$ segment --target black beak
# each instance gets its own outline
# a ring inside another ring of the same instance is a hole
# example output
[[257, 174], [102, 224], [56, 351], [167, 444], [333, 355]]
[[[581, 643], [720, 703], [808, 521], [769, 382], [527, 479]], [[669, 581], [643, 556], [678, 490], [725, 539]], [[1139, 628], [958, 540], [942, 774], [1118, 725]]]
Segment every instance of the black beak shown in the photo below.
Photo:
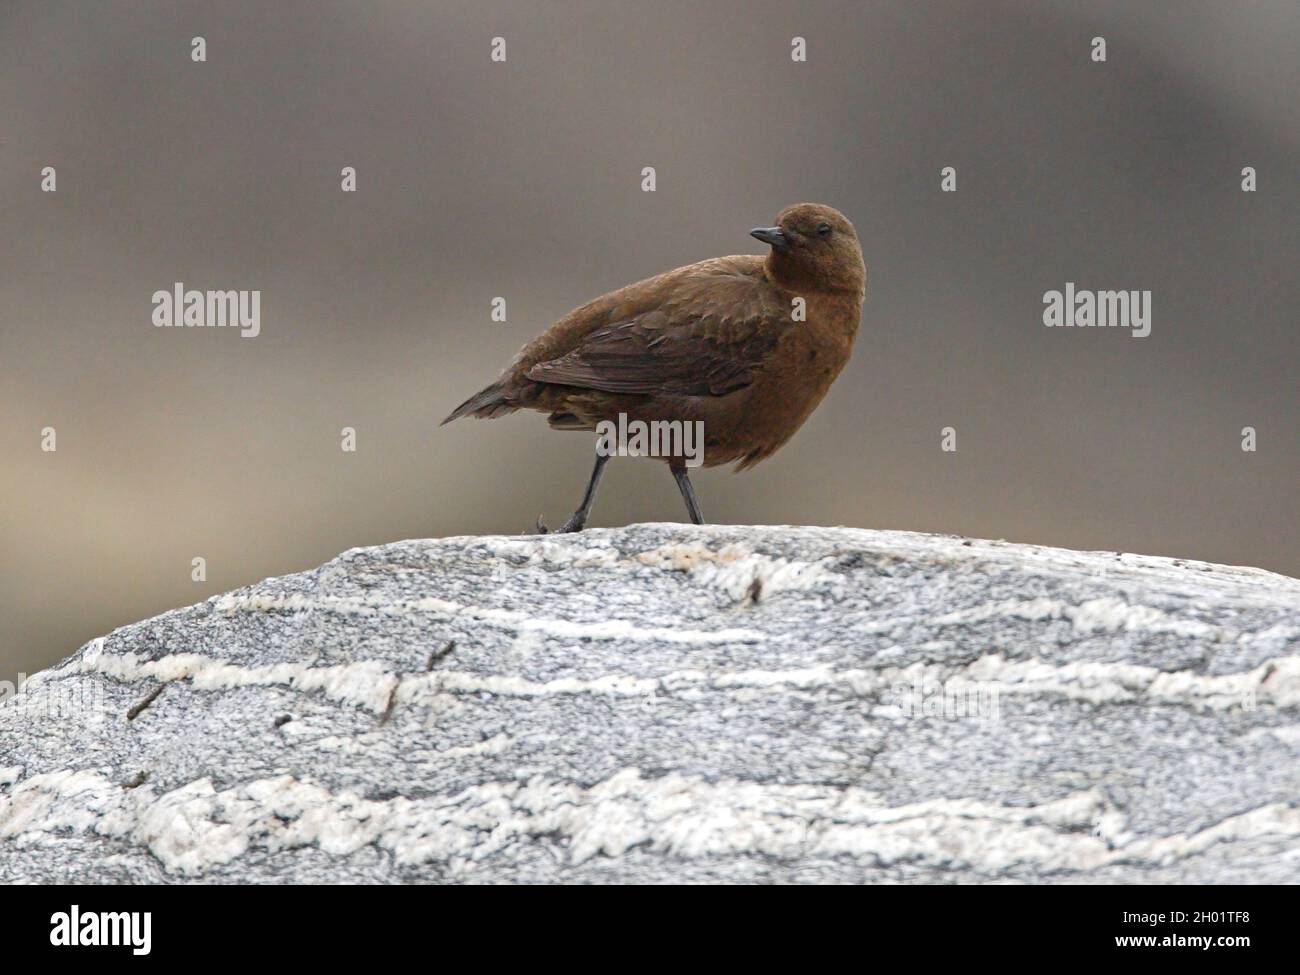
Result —
[[777, 252], [783, 254], [789, 253], [791, 248], [789, 240], [779, 226], [756, 228], [750, 231], [751, 236], [769, 245]]

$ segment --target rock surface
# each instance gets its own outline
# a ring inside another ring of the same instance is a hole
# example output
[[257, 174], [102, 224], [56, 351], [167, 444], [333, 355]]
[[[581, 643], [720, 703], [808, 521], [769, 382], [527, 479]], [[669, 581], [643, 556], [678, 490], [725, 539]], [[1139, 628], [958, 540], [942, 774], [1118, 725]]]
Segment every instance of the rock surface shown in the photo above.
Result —
[[272, 580], [117, 630], [92, 642], [0, 707], [0, 882], [656, 882], [660, 881], [855, 882], [1300, 882], [1300, 582], [1262, 571], [1155, 558], [856, 529], [642, 526], [570, 536], [449, 538], [353, 550], [314, 571]]

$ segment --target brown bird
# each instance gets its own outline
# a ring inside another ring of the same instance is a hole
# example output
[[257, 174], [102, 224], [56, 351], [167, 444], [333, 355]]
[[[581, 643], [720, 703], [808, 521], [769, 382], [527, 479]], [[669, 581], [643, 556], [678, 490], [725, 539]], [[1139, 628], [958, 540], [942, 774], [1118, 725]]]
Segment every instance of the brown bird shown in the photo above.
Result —
[[[621, 288], [574, 310], [522, 349], [498, 380], [457, 407], [442, 423], [467, 415], [491, 419], [523, 408], [547, 413], [553, 429], [594, 431], [606, 422], [703, 421], [703, 466], [736, 462], [739, 471], [773, 454], [796, 432], [820, 402], [850, 357], [865, 294], [866, 270], [855, 229], [845, 216], [829, 206], [803, 203], [782, 210], [774, 226], [752, 229], [750, 235], [771, 246], [769, 254], [720, 257], [679, 268]], [[559, 532], [581, 531], [586, 522], [609, 452], [598, 446], [594, 469], [580, 505]], [[666, 457], [694, 524], [704, 523], [683, 455]]]

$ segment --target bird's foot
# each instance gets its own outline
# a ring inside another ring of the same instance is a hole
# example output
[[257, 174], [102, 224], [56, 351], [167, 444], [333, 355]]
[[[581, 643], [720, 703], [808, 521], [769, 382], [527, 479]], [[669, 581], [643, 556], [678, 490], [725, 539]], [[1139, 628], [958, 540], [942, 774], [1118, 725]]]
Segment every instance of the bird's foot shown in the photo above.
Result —
[[538, 534], [565, 533], [575, 533], [584, 530], [586, 518], [575, 513], [560, 527], [553, 531], [546, 526], [539, 515], [535, 526]]

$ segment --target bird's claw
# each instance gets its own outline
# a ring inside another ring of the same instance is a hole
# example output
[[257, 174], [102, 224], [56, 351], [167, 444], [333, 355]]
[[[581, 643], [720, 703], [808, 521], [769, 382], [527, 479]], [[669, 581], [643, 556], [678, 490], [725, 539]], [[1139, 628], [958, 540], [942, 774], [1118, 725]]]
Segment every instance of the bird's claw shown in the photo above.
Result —
[[585, 526], [585, 518], [580, 518], [575, 514], [560, 527], [554, 530], [549, 529], [544, 523], [541, 516], [538, 517], [535, 527], [538, 534], [551, 534], [574, 533], [582, 531]]

